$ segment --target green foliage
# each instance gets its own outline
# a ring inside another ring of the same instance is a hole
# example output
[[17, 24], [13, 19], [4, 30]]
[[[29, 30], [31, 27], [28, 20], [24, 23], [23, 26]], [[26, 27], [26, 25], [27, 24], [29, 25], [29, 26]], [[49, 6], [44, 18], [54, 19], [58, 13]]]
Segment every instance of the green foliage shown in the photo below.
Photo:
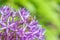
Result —
[[46, 28], [46, 34], [45, 32], [46, 38], [46, 40], [59, 40], [58, 37], [60, 30], [60, 8], [59, 10], [60, 6], [60, 0], [0, 0], [0, 6], [7, 5], [8, 5], [16, 9], [16, 10], [20, 8], [20, 7], [24, 7], [30, 11], [31, 13], [31, 15], [36, 16], [37, 20], [39, 20], [39, 22], [42, 26], [42, 27]]

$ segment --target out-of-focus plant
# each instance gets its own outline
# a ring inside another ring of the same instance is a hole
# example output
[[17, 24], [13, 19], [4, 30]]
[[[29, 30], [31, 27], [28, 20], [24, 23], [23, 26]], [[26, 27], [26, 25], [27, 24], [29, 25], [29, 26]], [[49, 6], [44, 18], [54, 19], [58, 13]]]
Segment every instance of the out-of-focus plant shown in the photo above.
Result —
[[[5, 5], [10, 5], [10, 6], [15, 8], [18, 9], [20, 7], [24, 7], [30, 10], [31, 11], [31, 15], [34, 15], [32, 16], [36, 15], [37, 19], [38, 19], [40, 24], [45, 28], [46, 28], [46, 38], [47, 36], [46, 40], [58, 40], [58, 35], [60, 35], [59, 32], [60, 34], [60, 0], [8, 0], [6, 1], [5, 1]], [[2, 3], [0, 0], [1, 4], [4, 3], [4, 0]]]

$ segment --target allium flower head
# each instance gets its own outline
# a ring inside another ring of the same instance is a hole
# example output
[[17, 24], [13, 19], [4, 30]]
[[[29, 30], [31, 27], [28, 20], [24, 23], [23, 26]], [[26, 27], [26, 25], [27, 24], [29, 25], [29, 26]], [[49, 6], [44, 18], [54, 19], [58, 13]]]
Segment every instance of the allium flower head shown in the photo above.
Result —
[[5, 7], [1, 7], [0, 10], [0, 40], [44, 40], [44, 35], [45, 29], [44, 29], [38, 24], [38, 20], [37, 22], [30, 14], [29, 11], [24, 8], [22, 8], [17, 11], [14, 9], [7, 6], [3, 6]]

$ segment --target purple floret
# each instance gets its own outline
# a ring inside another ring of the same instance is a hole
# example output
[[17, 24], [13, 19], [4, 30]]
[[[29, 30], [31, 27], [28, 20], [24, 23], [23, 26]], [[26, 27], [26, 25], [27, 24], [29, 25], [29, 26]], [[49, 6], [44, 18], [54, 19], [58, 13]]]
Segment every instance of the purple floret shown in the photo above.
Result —
[[[34, 18], [32, 19], [30, 19], [31, 15], [30, 15], [29, 11], [24, 8], [21, 8], [20, 11], [19, 9], [17, 13], [14, 9], [13, 9], [7, 6], [3, 6], [5, 7], [1, 7], [0, 10], [0, 40], [44, 40], [45, 36], [44, 35], [45, 29], [41, 27], [42, 26], [38, 24], [38, 20], [37, 22]], [[18, 16], [18, 20], [17, 18]], [[16, 21], [16, 19], [17, 19], [17, 20]]]

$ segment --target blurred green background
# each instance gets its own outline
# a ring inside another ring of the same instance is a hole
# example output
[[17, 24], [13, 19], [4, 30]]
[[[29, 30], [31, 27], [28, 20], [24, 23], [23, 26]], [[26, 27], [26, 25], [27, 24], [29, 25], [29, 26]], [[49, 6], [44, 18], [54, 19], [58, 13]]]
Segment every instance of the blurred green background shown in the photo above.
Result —
[[46, 36], [45, 40], [60, 40], [60, 0], [0, 0], [0, 7], [6, 5], [7, 5], [11, 7], [16, 9], [17, 10], [22, 7], [24, 7], [29, 10], [32, 16], [36, 16], [36, 18], [42, 26], [42, 27], [46, 29], [46, 31], [45, 36]]

